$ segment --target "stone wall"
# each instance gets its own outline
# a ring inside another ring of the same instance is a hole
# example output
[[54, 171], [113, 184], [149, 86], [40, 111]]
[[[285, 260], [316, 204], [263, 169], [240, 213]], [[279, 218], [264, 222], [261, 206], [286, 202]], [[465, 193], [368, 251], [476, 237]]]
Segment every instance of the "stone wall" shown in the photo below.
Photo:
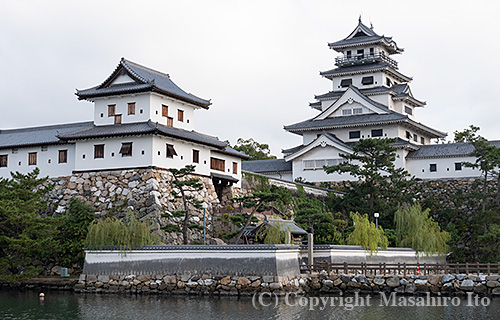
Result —
[[[114, 215], [118, 217], [124, 217], [128, 208], [137, 213], [140, 219], [150, 219], [153, 223], [153, 228], [155, 232], [163, 237], [163, 243], [170, 244], [182, 244], [182, 233], [178, 232], [164, 233], [160, 228], [168, 224], [182, 226], [183, 217], [173, 217], [171, 213], [178, 210], [182, 210], [182, 204], [179, 199], [175, 199], [172, 193], [172, 174], [166, 170], [154, 168], [145, 169], [131, 169], [76, 173], [68, 177], [52, 178], [47, 183], [53, 182], [56, 186], [49, 196], [49, 200], [59, 214], [68, 208], [69, 201], [72, 197], [79, 198], [93, 206], [97, 215]], [[241, 195], [241, 189], [235, 187], [225, 188], [222, 201], [219, 200], [210, 178], [205, 176], [192, 175], [200, 180], [203, 185], [203, 189], [195, 194], [195, 198], [208, 204], [210, 208], [206, 211], [207, 235], [211, 239], [211, 233], [212, 209], [221, 206], [231, 198]], [[203, 210], [193, 210], [190, 220], [190, 224], [203, 225]], [[189, 242], [202, 242], [202, 229], [189, 229]], [[162, 217], [162, 215], [170, 215], [170, 217]]]
[[380, 292], [402, 294], [424, 294], [454, 296], [464, 295], [469, 292], [481, 295], [489, 295], [500, 296], [500, 276], [496, 275], [486, 276], [444, 274], [440, 275], [409, 275], [405, 277], [398, 275], [379, 275], [375, 276], [360, 274], [334, 274], [328, 275], [325, 271], [319, 274], [303, 275], [284, 283], [279, 282], [274, 276], [249, 276], [169, 275], [139, 275], [110, 276], [106, 275], [81, 275], [79, 281], [75, 286], [75, 292], [114, 293], [162, 294], [207, 295], [237, 295], [241, 296], [250, 295], [261, 292], [272, 292], [278, 295], [283, 295], [287, 292], [293, 292], [298, 294], [325, 295], [337, 295], [358, 293], [365, 294], [375, 294]]

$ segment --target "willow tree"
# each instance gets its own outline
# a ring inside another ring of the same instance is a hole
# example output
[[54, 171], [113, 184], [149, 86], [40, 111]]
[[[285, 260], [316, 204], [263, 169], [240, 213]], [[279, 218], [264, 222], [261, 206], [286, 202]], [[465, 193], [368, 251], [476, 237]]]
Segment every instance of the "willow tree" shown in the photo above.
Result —
[[146, 245], [158, 244], [160, 241], [159, 237], [151, 232], [148, 223], [145, 221], [138, 220], [132, 211], [129, 210], [123, 222], [115, 217], [109, 217], [105, 219], [96, 220], [91, 224], [84, 244], [91, 249], [102, 249], [107, 246], [116, 246], [120, 248], [120, 250], [129, 250]]
[[352, 233], [350, 233], [347, 239], [347, 243], [350, 245], [359, 245], [366, 249], [364, 250], [369, 250], [371, 255], [374, 252], [378, 252], [379, 247], [383, 248], [387, 248], [389, 243], [387, 238], [381, 226], [376, 227], [374, 223], [370, 222], [367, 214], [362, 215], [356, 212], [357, 213], [351, 213], [350, 215], [353, 221], [354, 229]]
[[398, 246], [413, 248], [418, 254], [422, 253], [429, 255], [436, 253], [442, 255], [448, 253], [448, 247], [447, 243], [450, 239], [449, 233], [441, 230], [438, 223], [429, 216], [430, 209], [422, 210], [419, 204], [402, 206], [395, 214], [395, 219], [397, 242]]

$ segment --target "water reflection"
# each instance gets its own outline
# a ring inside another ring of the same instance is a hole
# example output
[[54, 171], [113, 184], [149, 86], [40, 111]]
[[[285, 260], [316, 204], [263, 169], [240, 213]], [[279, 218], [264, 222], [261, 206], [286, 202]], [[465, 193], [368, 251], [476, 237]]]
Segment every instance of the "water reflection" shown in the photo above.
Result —
[[179, 297], [163, 296], [107, 295], [62, 293], [56, 292], [47, 292], [44, 301], [40, 300], [37, 292], [0, 291], [0, 319], [109, 319], [215, 319], [219, 320], [232, 319], [369, 319], [405, 320], [416, 319], [447, 319], [451, 320], [474, 319], [500, 319], [500, 298], [492, 298], [490, 306], [467, 306], [466, 298], [461, 298], [459, 306], [438, 307], [383, 307], [384, 301], [377, 295], [372, 297], [369, 305], [355, 307], [350, 310], [344, 306], [328, 304], [322, 311], [318, 306], [309, 311], [310, 306], [302, 306], [290, 299], [288, 306], [282, 298], [274, 309], [274, 303], [268, 307], [259, 306], [254, 308], [251, 298], [217, 297]]

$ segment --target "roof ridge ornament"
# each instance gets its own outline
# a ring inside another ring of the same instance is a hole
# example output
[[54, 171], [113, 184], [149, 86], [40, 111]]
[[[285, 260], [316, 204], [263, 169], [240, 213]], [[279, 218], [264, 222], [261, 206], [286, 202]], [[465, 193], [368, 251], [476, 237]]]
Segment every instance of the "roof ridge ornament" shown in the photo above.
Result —
[[361, 23], [362, 23], [362, 18], [361, 20], [362, 16], [363, 15], [359, 14], [358, 22]]

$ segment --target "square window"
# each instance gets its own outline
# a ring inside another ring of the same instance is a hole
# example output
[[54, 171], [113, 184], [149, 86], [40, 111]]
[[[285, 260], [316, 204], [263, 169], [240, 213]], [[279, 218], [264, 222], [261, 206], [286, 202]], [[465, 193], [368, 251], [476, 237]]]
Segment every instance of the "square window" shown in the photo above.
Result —
[[7, 167], [8, 165], [8, 155], [0, 155], [0, 167]]
[[67, 163], [67, 150], [59, 150], [58, 161], [58, 163]]
[[369, 76], [367, 77], [363, 77], [362, 80], [362, 84], [365, 85], [369, 85], [374, 83], [374, 78], [373, 76]]
[[437, 164], [430, 164], [429, 170], [431, 171], [429, 172], [437, 172]]
[[344, 79], [342, 80], [341, 81], [341, 87], [350, 87], [348, 86], [352, 85], [352, 79]]
[[184, 120], [184, 111], [182, 110], [178, 110], [178, 120], [179, 122], [183, 122]]
[[104, 144], [99, 144], [101, 145], [94, 145], [94, 159], [100, 158], [104, 158]]
[[461, 171], [462, 169], [462, 164], [461, 162], [457, 162], [456, 164], [455, 162], [455, 171]]
[[193, 148], [193, 163], [199, 163], [199, 150], [194, 150]]
[[135, 115], [135, 102], [131, 103], [128, 103], [128, 115]]
[[174, 158], [172, 157], [177, 156], [177, 154], [175, 150], [173, 145], [167, 144], [166, 147], [166, 157], [169, 158]]
[[211, 169], [225, 172], [225, 161], [221, 159], [213, 158], [211, 158]]
[[28, 165], [36, 165], [37, 163], [37, 153], [35, 152], [31, 152], [33, 153], [28, 153]]
[[132, 155], [132, 142], [125, 142], [127, 143], [122, 143], [121, 148], [119, 153], [123, 156], [121, 157], [131, 157]]
[[352, 131], [350, 132], [349, 133], [349, 139], [359, 139], [361, 135], [360, 136], [360, 131]]
[[115, 116], [116, 106], [115, 104], [111, 104], [113, 105], [108, 105], [108, 117], [113, 117]]
[[371, 136], [374, 137], [379, 137], [383, 136], [383, 129], [374, 129], [372, 130], [371, 131]]

